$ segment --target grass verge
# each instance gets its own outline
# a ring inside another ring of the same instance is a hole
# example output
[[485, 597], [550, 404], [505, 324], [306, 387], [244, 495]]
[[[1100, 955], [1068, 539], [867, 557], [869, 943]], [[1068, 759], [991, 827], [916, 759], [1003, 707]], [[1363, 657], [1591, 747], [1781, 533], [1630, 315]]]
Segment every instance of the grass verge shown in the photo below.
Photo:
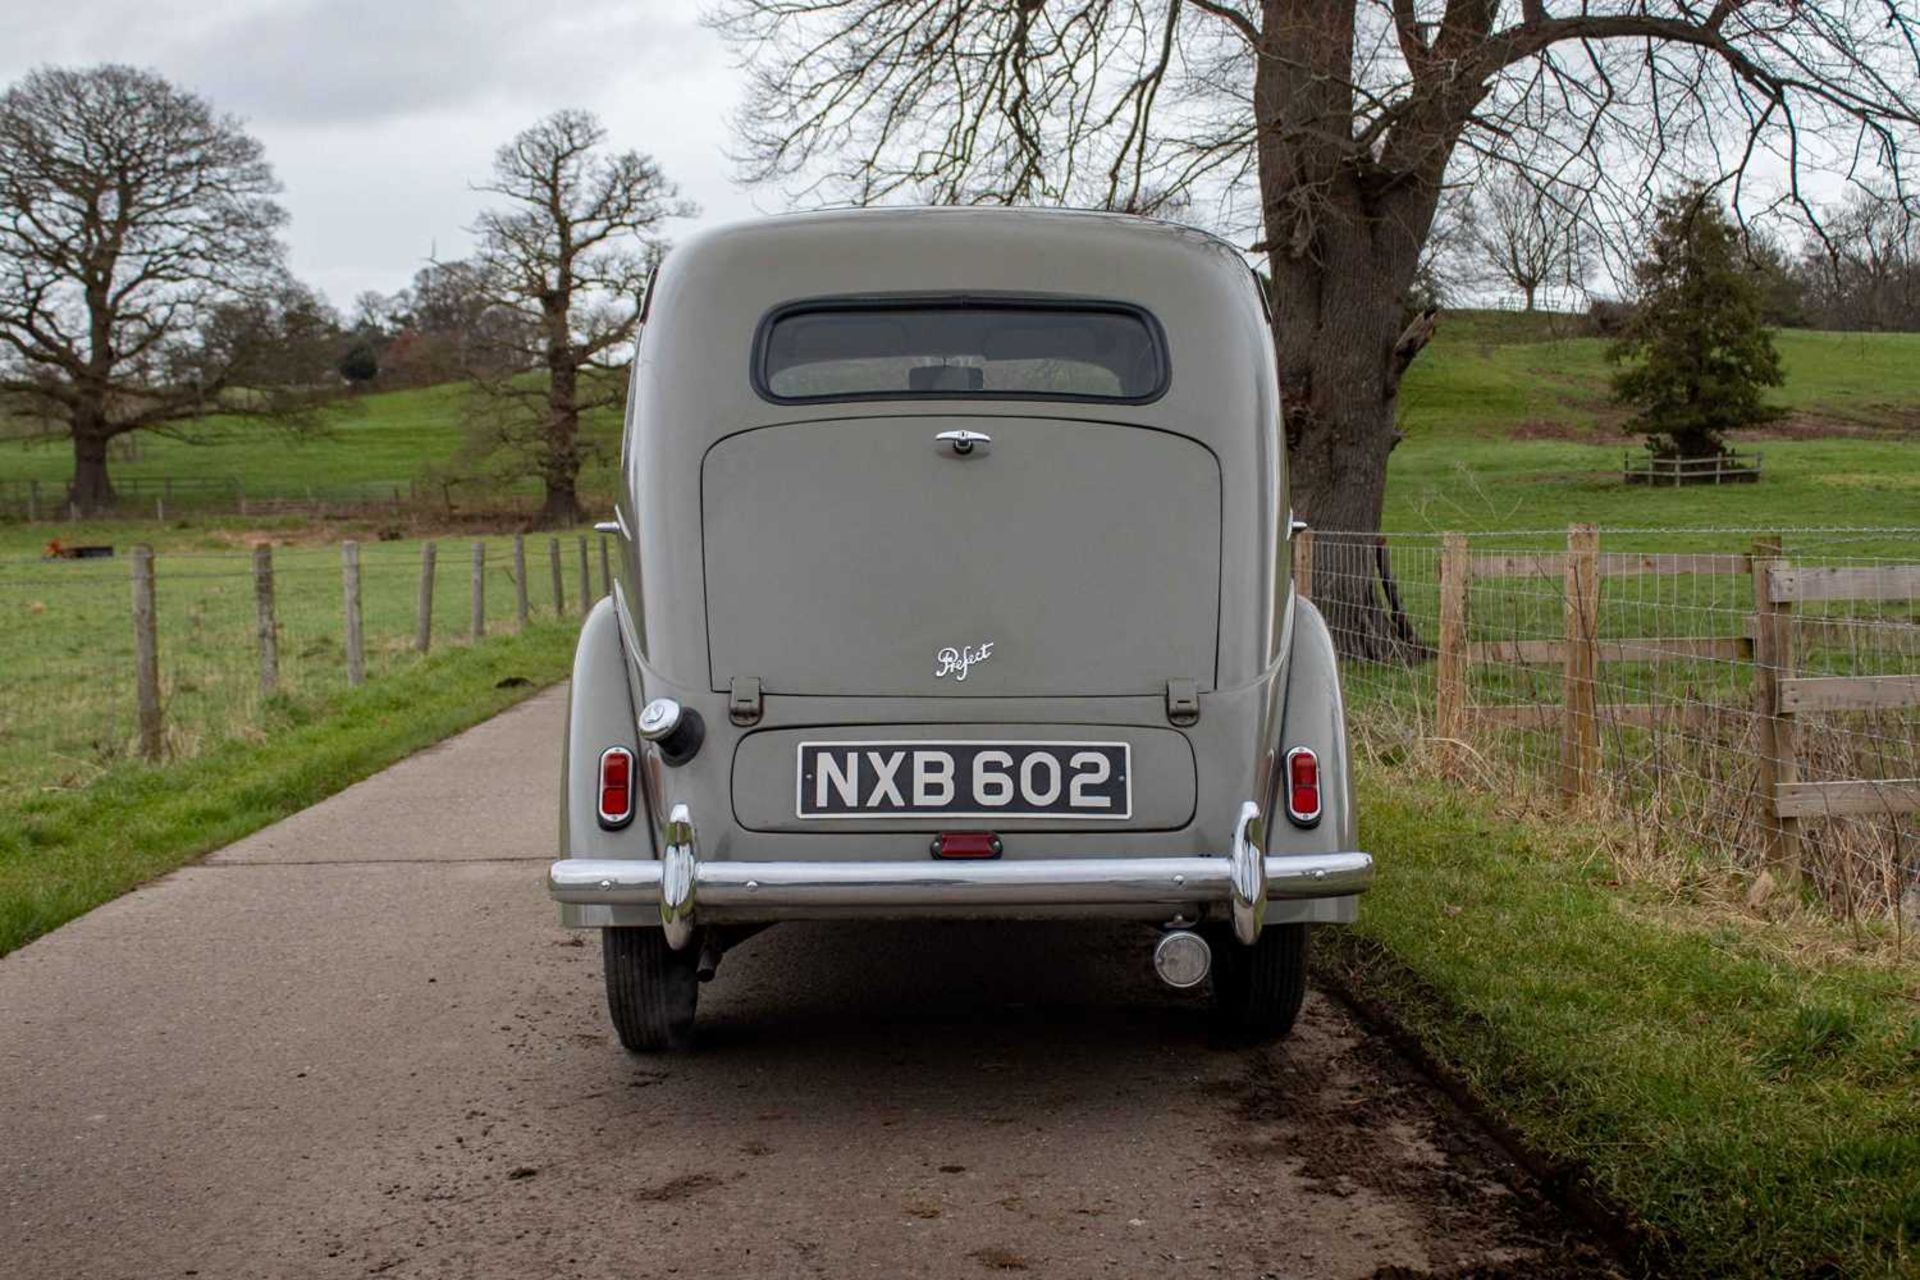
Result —
[[31, 795], [0, 811], [0, 955], [161, 874], [295, 812], [426, 746], [483, 720], [566, 675], [578, 627], [559, 622], [471, 647], [451, 648], [377, 682], [309, 701], [276, 699], [266, 707], [264, 730], [256, 739], [227, 741], [194, 758], [158, 767], [125, 761], [82, 789]]
[[1796, 945], [1775, 926], [1677, 912], [1619, 887], [1609, 868], [1562, 828], [1500, 817], [1485, 800], [1369, 772], [1360, 785], [1369, 846], [1381, 852], [1382, 876], [1354, 929], [1323, 932], [1322, 969], [1366, 1004], [1384, 1009], [1539, 1154], [1579, 1164], [1592, 1191], [1633, 1218], [1662, 1274], [1702, 1276], [1920, 1276], [1920, 969], [1912, 962], [1850, 956], [1832, 945]]

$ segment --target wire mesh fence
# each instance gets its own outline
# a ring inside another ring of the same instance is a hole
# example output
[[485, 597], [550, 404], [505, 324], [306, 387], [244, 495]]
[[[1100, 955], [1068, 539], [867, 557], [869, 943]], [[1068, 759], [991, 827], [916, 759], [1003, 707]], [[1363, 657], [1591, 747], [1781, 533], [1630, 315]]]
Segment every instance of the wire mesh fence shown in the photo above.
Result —
[[[263, 481], [232, 474], [134, 474], [116, 474], [112, 504], [84, 515], [71, 503], [66, 482], [0, 476], [0, 520], [33, 523], [164, 519], [223, 515], [324, 517], [473, 514], [527, 517], [541, 509], [542, 495], [536, 480], [500, 483], [464, 479], [422, 483], [418, 478], [372, 478], [319, 484]], [[582, 495], [590, 509], [611, 505], [612, 494], [602, 475], [586, 475]]]
[[1600, 530], [1578, 525], [1568, 530], [1473, 535], [1361, 535], [1320, 532], [1296, 546], [1296, 580], [1321, 606], [1350, 660], [1345, 675], [1357, 748], [1372, 757], [1525, 800], [1575, 807], [1599, 817], [1628, 866], [1737, 868], [1753, 878], [1755, 901], [1804, 878], [1839, 917], [1914, 920], [1920, 901], [1920, 530], [1791, 530], [1765, 536], [1727, 530]]
[[[169, 759], [189, 757], [220, 741], [262, 734], [275, 710], [286, 712], [362, 681], [378, 681], [445, 646], [469, 644], [562, 619], [574, 622], [609, 588], [601, 535], [540, 536], [323, 545], [160, 553], [151, 557], [150, 624], [143, 619], [140, 557], [123, 553], [103, 558], [0, 558], [0, 804], [34, 790], [84, 785], [116, 762], [138, 755]], [[143, 630], [152, 640], [150, 715], [143, 724], [140, 649]]]

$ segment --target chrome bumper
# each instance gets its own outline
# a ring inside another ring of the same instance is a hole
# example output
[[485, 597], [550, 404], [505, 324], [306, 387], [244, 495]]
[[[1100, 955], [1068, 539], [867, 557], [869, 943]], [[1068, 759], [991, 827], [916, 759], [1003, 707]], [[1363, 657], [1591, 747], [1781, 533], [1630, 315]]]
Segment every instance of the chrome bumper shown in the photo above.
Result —
[[1243, 808], [1226, 856], [1091, 858], [962, 862], [733, 862], [700, 860], [694, 827], [685, 806], [676, 806], [666, 828], [667, 853], [661, 860], [565, 859], [550, 865], [548, 891], [562, 906], [563, 923], [579, 927], [615, 924], [661, 923], [672, 946], [685, 946], [698, 920], [766, 920], [834, 912], [881, 915], [971, 909], [976, 913], [1047, 914], [1047, 908], [1160, 907], [1171, 913], [1216, 905], [1230, 908], [1238, 938], [1251, 944], [1267, 921], [1269, 902], [1349, 897], [1369, 888], [1374, 860], [1364, 852], [1261, 856], [1258, 807], [1249, 803]]

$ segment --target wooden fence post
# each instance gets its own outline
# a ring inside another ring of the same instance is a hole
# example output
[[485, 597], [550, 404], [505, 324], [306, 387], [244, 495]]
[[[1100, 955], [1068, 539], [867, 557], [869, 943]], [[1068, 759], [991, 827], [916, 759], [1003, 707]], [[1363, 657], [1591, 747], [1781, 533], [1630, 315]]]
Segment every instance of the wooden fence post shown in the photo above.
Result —
[[352, 540], [342, 543], [343, 593], [347, 673], [349, 685], [355, 688], [364, 682], [364, 657], [361, 606], [359, 545]]
[[1301, 599], [1311, 600], [1313, 595], [1314, 533], [1310, 528], [1293, 535], [1293, 583], [1295, 591]]
[[1767, 866], [1778, 888], [1788, 888], [1798, 882], [1801, 858], [1800, 818], [1778, 814], [1777, 786], [1799, 780], [1793, 713], [1782, 708], [1778, 682], [1791, 676], [1794, 663], [1791, 603], [1773, 601], [1769, 578], [1771, 570], [1786, 569], [1781, 538], [1774, 536], [1755, 539], [1749, 563], [1754, 595], [1754, 671], [1753, 694], [1758, 732], [1758, 774], [1762, 803], [1774, 820], [1768, 833]]
[[132, 599], [136, 649], [136, 677], [140, 748], [142, 756], [150, 762], [157, 762], [163, 757], [165, 746], [159, 683], [155, 594], [154, 556], [151, 547], [139, 544], [133, 549], [132, 570]]
[[1436, 692], [1436, 737], [1442, 741], [1442, 759], [1450, 768], [1458, 763], [1462, 754], [1458, 746], [1467, 735], [1467, 616], [1471, 568], [1466, 535], [1448, 532], [1444, 538], [1439, 569], [1440, 608]]
[[600, 533], [598, 537], [599, 547], [599, 561], [601, 584], [600, 595], [604, 597], [611, 594], [610, 559], [609, 554], [609, 540], [606, 535]]
[[516, 606], [518, 626], [523, 629], [528, 625], [530, 616], [530, 603], [524, 542], [524, 536], [516, 534], [513, 541], [513, 572], [516, 588]]
[[476, 642], [483, 638], [485, 631], [485, 585], [484, 580], [486, 547], [484, 541], [475, 541], [472, 550], [472, 572], [470, 592], [471, 611], [470, 626], [470, 639]]
[[1565, 609], [1561, 765], [1561, 789], [1570, 799], [1592, 796], [1600, 769], [1596, 698], [1598, 613], [1600, 600], [1599, 543], [1596, 526], [1589, 524], [1569, 525], [1564, 575]]
[[434, 584], [437, 550], [436, 543], [430, 540], [423, 544], [420, 579], [417, 596], [415, 650], [423, 654], [429, 652], [431, 641]]
[[257, 607], [257, 631], [260, 666], [260, 691], [263, 698], [271, 697], [277, 689], [277, 624], [275, 615], [274, 582], [270, 544], [263, 543], [255, 546], [253, 552], [253, 574]]
[[586, 617], [592, 606], [593, 600], [588, 541], [582, 534], [578, 539], [578, 562], [580, 589], [580, 610], [582, 617]]
[[564, 590], [564, 579], [559, 538], [555, 536], [550, 538], [549, 545], [552, 591], [555, 617], [564, 616], [565, 609]]

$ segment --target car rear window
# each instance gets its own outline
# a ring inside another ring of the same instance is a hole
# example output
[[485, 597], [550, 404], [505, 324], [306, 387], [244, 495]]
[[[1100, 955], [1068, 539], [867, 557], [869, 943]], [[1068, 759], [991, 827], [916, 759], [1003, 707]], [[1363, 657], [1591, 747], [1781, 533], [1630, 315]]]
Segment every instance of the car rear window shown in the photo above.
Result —
[[919, 398], [1056, 398], [1139, 402], [1156, 397], [1164, 390], [1168, 366], [1159, 328], [1145, 312], [1118, 304], [967, 300], [807, 303], [781, 309], [762, 326], [756, 367], [761, 394], [778, 401]]

